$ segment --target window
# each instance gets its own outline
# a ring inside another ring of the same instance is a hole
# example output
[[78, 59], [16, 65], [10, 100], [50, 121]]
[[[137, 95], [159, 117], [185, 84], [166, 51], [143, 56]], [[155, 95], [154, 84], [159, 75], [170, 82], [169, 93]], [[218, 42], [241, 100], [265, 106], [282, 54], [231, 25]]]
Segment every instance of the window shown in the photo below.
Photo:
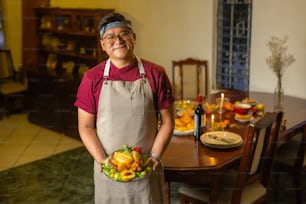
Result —
[[218, 21], [217, 34], [218, 32], [217, 41], [217, 69], [216, 73], [217, 77], [217, 88], [222, 89], [249, 90], [249, 67], [251, 30], [251, 18], [252, 0], [218, 0]]

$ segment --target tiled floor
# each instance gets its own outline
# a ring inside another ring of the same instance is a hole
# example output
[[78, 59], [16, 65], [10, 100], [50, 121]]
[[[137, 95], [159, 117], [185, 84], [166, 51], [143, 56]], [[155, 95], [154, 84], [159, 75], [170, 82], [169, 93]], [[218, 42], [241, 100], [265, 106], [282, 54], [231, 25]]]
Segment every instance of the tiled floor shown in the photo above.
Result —
[[13, 114], [7, 117], [0, 120], [0, 171], [21, 165], [27, 163], [40, 159], [62, 152], [78, 147], [82, 146], [81, 141], [64, 135], [51, 130], [46, 129], [36, 125], [29, 122], [27, 118], [28, 117], [26, 113], [20, 114]]

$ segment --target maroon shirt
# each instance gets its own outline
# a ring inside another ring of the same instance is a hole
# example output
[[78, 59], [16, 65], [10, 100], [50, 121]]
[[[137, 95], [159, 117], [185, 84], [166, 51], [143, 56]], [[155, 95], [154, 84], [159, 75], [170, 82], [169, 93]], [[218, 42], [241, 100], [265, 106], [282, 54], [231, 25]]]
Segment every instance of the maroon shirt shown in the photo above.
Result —
[[[102, 85], [104, 80], [103, 75], [106, 61], [104, 61], [87, 71], [84, 75], [78, 90], [77, 94], [77, 98], [74, 105], [84, 110], [89, 113], [97, 115], [98, 109], [98, 103]], [[161, 66], [148, 61], [141, 59], [148, 79], [150, 84], [153, 95], [156, 110], [167, 109], [174, 101], [174, 96], [172, 90], [171, 84], [167, 75], [166, 74], [165, 69]], [[135, 59], [133, 63], [123, 68], [119, 69], [110, 62], [110, 72], [108, 80], [116, 81], [134, 81], [141, 78], [139, 72], [137, 60]]]

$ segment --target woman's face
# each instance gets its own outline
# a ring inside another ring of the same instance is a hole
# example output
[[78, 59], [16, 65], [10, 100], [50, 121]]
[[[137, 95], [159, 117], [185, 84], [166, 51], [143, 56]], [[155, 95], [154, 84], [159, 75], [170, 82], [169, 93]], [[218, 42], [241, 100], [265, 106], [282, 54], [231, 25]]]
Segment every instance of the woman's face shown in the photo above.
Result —
[[118, 27], [110, 29], [109, 30], [105, 32], [100, 42], [102, 48], [108, 55], [111, 59], [118, 59], [116, 60], [129, 59], [134, 57], [134, 56], [133, 52], [136, 40], [136, 35], [129, 29], [125, 27]]

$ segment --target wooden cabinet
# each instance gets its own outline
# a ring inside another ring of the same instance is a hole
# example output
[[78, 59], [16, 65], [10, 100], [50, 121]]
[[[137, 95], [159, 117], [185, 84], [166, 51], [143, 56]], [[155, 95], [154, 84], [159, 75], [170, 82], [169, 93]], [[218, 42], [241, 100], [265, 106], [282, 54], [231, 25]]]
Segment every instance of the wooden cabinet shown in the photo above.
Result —
[[77, 126], [77, 108], [73, 105], [76, 98], [76, 94], [79, 83], [79, 81], [69, 78], [65, 77], [61, 77], [54, 75], [53, 76], [47, 73], [28, 72], [29, 79], [29, 86], [28, 93], [27, 102], [29, 109], [29, 120], [33, 123], [55, 131], [60, 132], [67, 135], [72, 137], [79, 138]]
[[22, 5], [22, 57], [22, 61], [23, 67], [27, 69], [28, 70], [37, 70], [37, 45], [38, 40], [36, 26], [36, 16], [33, 8], [38, 7], [44, 7], [49, 6], [49, 0], [23, 0], [21, 1]]
[[71, 9], [49, 8], [35, 8], [36, 20], [36, 28], [38, 35], [37, 57], [38, 63], [36, 67], [40, 70], [46, 70], [50, 72], [55, 72], [59, 74], [65, 74], [76, 77], [81, 76], [84, 71], [93, 66], [107, 57], [105, 53], [101, 50], [97, 28], [99, 23], [103, 16], [111, 12], [113, 10], [91, 9]]
[[114, 10], [90, 9], [67, 9], [43, 7], [34, 9], [35, 19], [36, 44], [32, 48], [32, 55], [28, 62], [29, 67], [25, 67], [28, 71], [29, 82], [28, 97], [27, 105], [29, 110], [29, 120], [34, 123], [70, 136], [79, 138], [77, 128], [77, 109], [73, 105], [76, 98], [77, 89], [84, 72], [108, 57], [102, 50], [99, 43], [99, 35], [97, 30], [98, 24], [104, 15], [108, 14]]

